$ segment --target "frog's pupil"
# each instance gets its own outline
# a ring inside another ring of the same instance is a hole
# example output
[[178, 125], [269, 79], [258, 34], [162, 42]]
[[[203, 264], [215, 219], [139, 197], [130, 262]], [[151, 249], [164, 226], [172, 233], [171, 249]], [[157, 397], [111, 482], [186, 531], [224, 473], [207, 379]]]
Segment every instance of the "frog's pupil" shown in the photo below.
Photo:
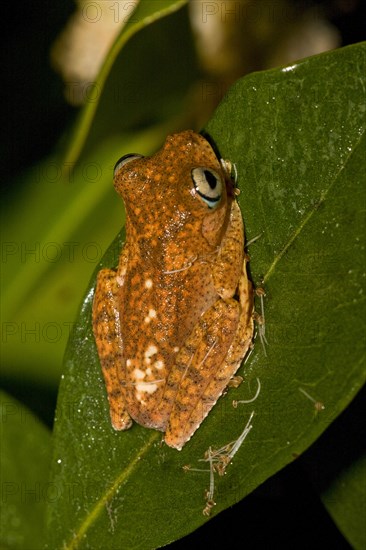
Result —
[[215, 188], [217, 184], [217, 180], [213, 173], [208, 170], [204, 170], [204, 175], [209, 185], [212, 190], [215, 189]]

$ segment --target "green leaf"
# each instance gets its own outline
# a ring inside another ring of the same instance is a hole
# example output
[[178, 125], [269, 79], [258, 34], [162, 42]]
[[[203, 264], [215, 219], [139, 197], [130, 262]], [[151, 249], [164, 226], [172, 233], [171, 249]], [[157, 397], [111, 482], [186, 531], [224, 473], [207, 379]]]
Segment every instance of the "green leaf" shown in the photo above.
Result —
[[365, 486], [366, 474], [366, 457], [363, 456], [343, 470], [331, 486], [322, 497], [322, 499], [328, 511], [336, 524], [355, 549], [363, 550], [366, 545], [366, 537], [364, 520], [366, 508], [366, 490]]
[[[189, 443], [179, 452], [160, 444], [161, 434], [135, 425], [126, 433], [115, 433], [110, 425], [106, 397], [90, 325], [94, 280], [89, 288], [66, 356], [65, 377], [61, 385], [55, 427], [54, 481], [62, 497], [50, 508], [49, 539], [51, 548], [121, 547], [145, 549], [162, 546], [194, 530], [207, 519], [202, 513], [205, 503], [204, 493], [209, 487], [209, 472], [183, 471], [188, 463], [193, 468], [208, 468], [206, 463], [198, 462], [210, 446], [217, 449], [239, 437], [253, 410], [252, 429], [221, 478], [215, 475], [214, 514], [238, 501], [309, 447], [349, 403], [365, 380], [364, 355], [364, 251], [363, 247], [365, 187], [362, 183], [365, 169], [365, 45], [361, 44], [304, 60], [290, 67], [251, 75], [237, 82], [219, 107], [206, 129], [215, 141], [222, 156], [236, 163], [241, 194], [239, 198], [249, 240], [261, 233], [261, 238], [249, 246], [251, 275], [256, 284], [264, 280], [267, 347], [266, 356], [257, 338], [253, 353], [240, 372], [245, 378], [244, 384], [222, 397]], [[122, 234], [104, 258], [103, 265], [115, 267]], [[261, 391], [255, 402], [232, 407], [232, 399], [248, 400], [255, 394], [258, 383], [260, 379]], [[71, 502], [67, 490], [71, 483], [76, 487]]]
[[0, 547], [9, 550], [38, 550], [44, 547], [44, 524], [46, 503], [56, 498], [53, 485], [49, 481], [49, 473], [51, 442], [50, 432], [21, 404], [3, 392], [0, 393], [1, 454], [0, 452], [2, 482], [1, 487], [0, 516]]

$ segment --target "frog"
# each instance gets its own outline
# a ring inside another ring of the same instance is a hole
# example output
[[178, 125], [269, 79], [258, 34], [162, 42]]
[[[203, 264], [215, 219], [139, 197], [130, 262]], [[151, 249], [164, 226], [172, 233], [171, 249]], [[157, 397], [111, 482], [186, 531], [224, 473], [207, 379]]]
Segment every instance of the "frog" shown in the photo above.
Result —
[[236, 379], [236, 372], [252, 346], [254, 326], [253, 286], [247, 274], [248, 257], [245, 251], [243, 218], [236, 198], [238, 190], [231, 174], [230, 162], [221, 160], [206, 137], [190, 129], [168, 136], [160, 150], [150, 157], [134, 154], [124, 155], [116, 164], [114, 171], [114, 187], [124, 202], [126, 217], [125, 227], [126, 235], [116, 270], [105, 268], [99, 271], [93, 301], [93, 330], [109, 403], [110, 418], [114, 430], [128, 430], [133, 423], [163, 432], [165, 444], [180, 451], [200, 426], [219, 398]]

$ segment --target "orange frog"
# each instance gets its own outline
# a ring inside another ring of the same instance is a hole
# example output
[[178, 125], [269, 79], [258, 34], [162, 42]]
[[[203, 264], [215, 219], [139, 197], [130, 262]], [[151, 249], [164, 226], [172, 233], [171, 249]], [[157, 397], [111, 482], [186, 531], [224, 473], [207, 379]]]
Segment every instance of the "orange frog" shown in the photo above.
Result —
[[168, 137], [162, 149], [150, 158], [128, 154], [118, 161], [114, 174], [114, 184], [124, 201], [126, 212], [126, 242], [121, 253], [117, 270], [104, 269], [99, 272], [93, 307], [93, 329], [108, 395], [112, 425], [117, 430], [129, 429], [134, 419], [140, 425], [165, 432], [165, 444], [180, 450], [199, 426], [230, 382], [251, 345], [253, 333], [253, 290], [247, 276], [243, 223], [229, 171], [230, 163], [218, 160], [209, 143], [200, 135], [192, 131], [185, 131]]

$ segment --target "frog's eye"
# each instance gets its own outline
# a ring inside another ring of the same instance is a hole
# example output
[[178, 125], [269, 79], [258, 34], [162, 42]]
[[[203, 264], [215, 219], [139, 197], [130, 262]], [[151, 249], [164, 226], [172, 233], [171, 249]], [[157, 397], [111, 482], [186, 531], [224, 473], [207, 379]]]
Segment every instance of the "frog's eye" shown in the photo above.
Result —
[[118, 173], [120, 169], [128, 163], [134, 160], [141, 158], [144, 156], [136, 153], [130, 153], [121, 157], [117, 162], [114, 167], [114, 177]]
[[214, 208], [218, 205], [222, 195], [223, 187], [223, 181], [219, 174], [214, 170], [202, 167], [198, 167], [193, 169], [191, 173], [192, 178], [196, 191], [203, 200], [210, 208]]

